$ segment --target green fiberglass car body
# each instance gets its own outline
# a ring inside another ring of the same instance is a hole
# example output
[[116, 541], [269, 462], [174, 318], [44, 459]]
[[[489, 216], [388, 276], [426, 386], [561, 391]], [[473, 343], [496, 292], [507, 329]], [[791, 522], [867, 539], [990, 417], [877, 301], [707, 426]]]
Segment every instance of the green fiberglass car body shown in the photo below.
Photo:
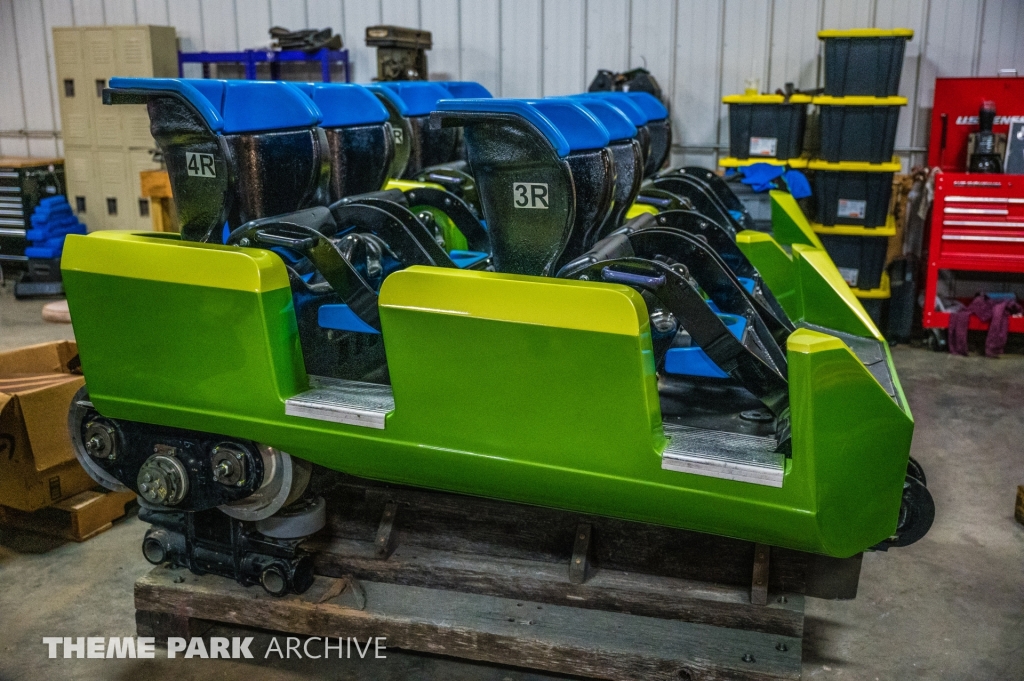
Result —
[[[621, 285], [415, 266], [391, 275], [380, 291], [379, 312], [392, 385], [376, 386], [310, 377], [305, 370], [287, 274], [281, 258], [267, 250], [187, 242], [172, 237], [111, 232], [68, 238], [63, 261], [64, 279], [92, 404], [104, 417], [195, 430], [261, 442], [326, 467], [359, 476], [699, 530], [845, 558], [889, 538], [896, 528], [913, 424], [886, 346], [820, 250], [797, 247], [788, 255], [766, 237], [748, 233], [750, 254], [767, 241], [781, 287], [790, 287], [780, 300], [803, 325], [787, 340], [792, 453], [774, 452], [774, 439], [737, 434], [712, 456], [701, 457], [701, 444], [715, 434], [662, 417], [646, 304], [635, 290]], [[320, 390], [372, 392], [336, 401], [332, 422], [305, 409]], [[812, 291], [830, 298], [820, 319]], [[815, 323], [833, 323], [842, 331], [826, 331]]]
[[326, 524], [326, 503], [310, 482], [313, 464], [361, 477], [722, 535], [841, 558], [916, 541], [927, 531], [933, 511], [920, 468], [909, 457], [913, 423], [884, 339], [840, 276], [789, 194], [772, 195], [774, 236], [744, 229], [751, 221], [723, 181], [705, 169], [685, 167], [646, 177], [655, 138], [666, 142], [667, 112], [649, 96], [653, 119], [616, 98], [522, 100], [438, 99], [437, 84], [403, 85], [421, 149], [449, 158], [453, 139], [464, 142], [464, 161], [416, 175], [455, 183], [393, 182], [397, 114], [360, 86], [116, 78], [103, 96], [108, 103], [146, 103], [170, 174], [182, 235], [111, 232], [68, 237], [61, 264], [87, 387], [72, 402], [68, 428], [79, 460], [99, 483], [136, 490], [151, 528], [142, 542], [146, 558], [263, 585], [270, 593], [301, 592], [312, 583], [312, 559], [301, 543]]

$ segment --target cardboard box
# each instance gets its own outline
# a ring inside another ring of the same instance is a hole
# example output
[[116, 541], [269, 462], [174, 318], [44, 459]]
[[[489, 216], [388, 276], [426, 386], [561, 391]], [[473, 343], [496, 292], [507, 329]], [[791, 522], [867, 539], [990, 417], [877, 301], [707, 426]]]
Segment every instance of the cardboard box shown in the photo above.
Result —
[[83, 376], [70, 372], [69, 363], [78, 355], [75, 342], [62, 341], [31, 346], [12, 351], [0, 353], [0, 505], [26, 511], [33, 511], [53, 504], [90, 488], [96, 484], [81, 467], [74, 455], [67, 428], [67, 416], [73, 395], [85, 384]]

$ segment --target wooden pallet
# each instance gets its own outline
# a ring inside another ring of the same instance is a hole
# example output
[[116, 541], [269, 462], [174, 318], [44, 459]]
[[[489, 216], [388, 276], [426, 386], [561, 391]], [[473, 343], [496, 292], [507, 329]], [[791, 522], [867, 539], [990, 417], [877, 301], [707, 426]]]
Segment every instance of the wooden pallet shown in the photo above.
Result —
[[27, 512], [0, 506], [0, 525], [54, 536], [78, 542], [84, 541], [111, 528], [114, 521], [126, 515], [128, 507], [136, 502], [136, 495], [129, 491], [119, 492], [86, 490], [54, 505], [34, 512]]
[[157, 567], [135, 584], [139, 634], [159, 637], [196, 635], [213, 622], [305, 636], [386, 636], [387, 646], [592, 678], [632, 680], [800, 679], [805, 594], [852, 598], [859, 574], [860, 558], [824, 564], [807, 554], [712, 536], [554, 510], [340, 478], [325, 494], [330, 512], [327, 529], [306, 544], [315, 551], [316, 581], [304, 595], [273, 598], [257, 587], [246, 589], [230, 579]]

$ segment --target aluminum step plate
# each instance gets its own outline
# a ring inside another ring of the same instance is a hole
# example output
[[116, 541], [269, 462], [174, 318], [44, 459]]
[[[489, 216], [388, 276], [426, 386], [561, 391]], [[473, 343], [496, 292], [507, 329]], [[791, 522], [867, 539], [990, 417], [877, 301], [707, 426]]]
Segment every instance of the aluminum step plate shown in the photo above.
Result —
[[785, 455], [774, 451], [777, 445], [775, 438], [708, 430], [665, 423], [664, 427], [665, 435], [671, 439], [662, 456], [663, 469], [774, 487], [783, 487]]
[[395, 408], [393, 393], [390, 386], [316, 376], [310, 376], [310, 389], [285, 401], [285, 411], [286, 415], [378, 429], [385, 429], [385, 416]]

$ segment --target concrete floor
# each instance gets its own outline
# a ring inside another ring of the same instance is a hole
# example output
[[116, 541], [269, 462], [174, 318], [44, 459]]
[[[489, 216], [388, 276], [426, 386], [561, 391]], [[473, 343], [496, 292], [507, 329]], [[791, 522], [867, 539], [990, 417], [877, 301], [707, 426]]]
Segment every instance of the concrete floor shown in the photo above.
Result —
[[[804, 679], [998, 681], [1024, 678], [1024, 528], [1012, 520], [1016, 485], [1024, 483], [1024, 408], [1024, 354], [1011, 354], [997, 360], [957, 357], [901, 346], [893, 350], [897, 368], [917, 423], [912, 453], [924, 465], [937, 507], [936, 522], [925, 539], [910, 547], [865, 556], [858, 599], [842, 602], [808, 601], [803, 663]], [[131, 517], [84, 544], [64, 544], [28, 534], [0, 529], [0, 681], [44, 678], [93, 679], [250, 679], [256, 671], [255, 662], [187, 660], [47, 660], [42, 636], [134, 636], [132, 582], [151, 568], [138, 551], [146, 525]], [[385, 661], [275, 662], [258, 670], [260, 679], [386, 679], [521, 680], [553, 677], [390, 650]], [[12, 300], [9, 288], [0, 291], [0, 350], [72, 336], [70, 326], [45, 324], [38, 315], [43, 303]], [[257, 640], [252, 649], [263, 650], [266, 643]]]

